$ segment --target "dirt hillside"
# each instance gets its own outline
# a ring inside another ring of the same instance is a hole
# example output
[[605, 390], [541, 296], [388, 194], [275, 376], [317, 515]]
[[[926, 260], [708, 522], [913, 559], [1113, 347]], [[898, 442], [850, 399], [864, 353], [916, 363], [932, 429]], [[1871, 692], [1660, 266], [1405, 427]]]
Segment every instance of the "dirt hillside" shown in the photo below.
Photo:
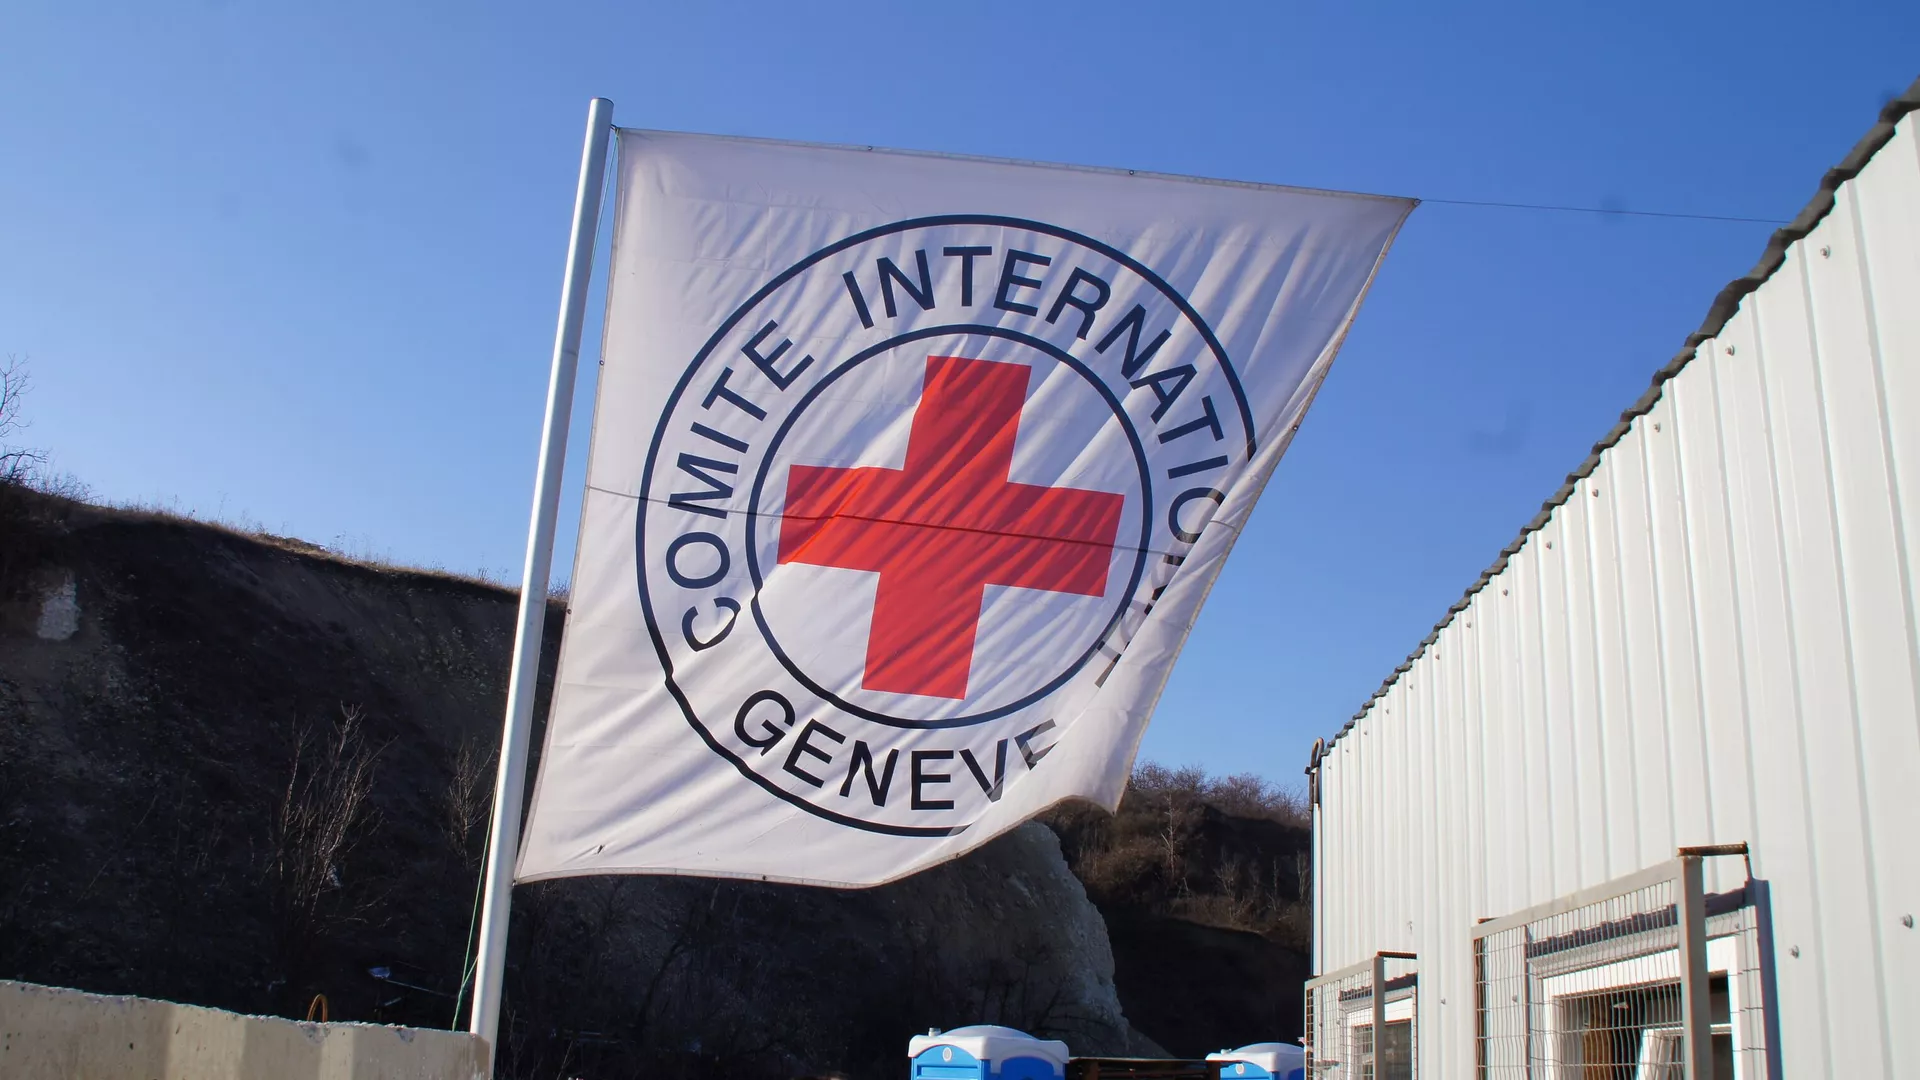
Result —
[[[11, 488], [0, 492], [0, 977], [299, 1016], [323, 993], [333, 1017], [446, 1026], [460, 985], [513, 618], [514, 594], [483, 582], [357, 563], [292, 540], [54, 500]], [[1134, 1024], [1181, 1052], [1297, 1033], [1299, 1012], [1172, 999], [1167, 987], [1201, 984], [1222, 968], [1264, 979], [1292, 972], [1271, 937], [1187, 923], [1167, 933], [1143, 927], [1167, 911], [1092, 905], [1052, 832], [1034, 824], [961, 861], [886, 888], [846, 892], [675, 879], [583, 879], [522, 888], [516, 906], [505, 1062], [513, 1076], [894, 1076], [911, 1032], [985, 1020], [1063, 1036], [1081, 1053], [1157, 1052]], [[558, 602], [550, 608], [549, 654], [565, 619]], [[1182, 932], [1200, 945], [1161, 948]]]

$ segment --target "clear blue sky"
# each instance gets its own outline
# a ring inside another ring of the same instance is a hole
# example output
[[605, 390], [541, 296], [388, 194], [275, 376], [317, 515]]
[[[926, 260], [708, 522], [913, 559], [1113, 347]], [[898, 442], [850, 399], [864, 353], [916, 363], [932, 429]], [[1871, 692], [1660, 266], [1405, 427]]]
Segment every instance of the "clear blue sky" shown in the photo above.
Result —
[[[585, 101], [608, 95], [621, 124], [1063, 161], [1446, 199], [1499, 200], [1787, 219], [1920, 66], [1920, 4], [1292, 4], [464, 4], [12, 3], [0, 12], [0, 352], [29, 356], [38, 380], [27, 434], [104, 499], [167, 504], [417, 564], [517, 574]], [[1296, 781], [1312, 738], [1333, 732], [1511, 538], [1700, 321], [1713, 295], [1759, 256], [1769, 226], [1426, 205], [1409, 222], [1320, 398], [1213, 595], [1161, 704], [1145, 755]]]

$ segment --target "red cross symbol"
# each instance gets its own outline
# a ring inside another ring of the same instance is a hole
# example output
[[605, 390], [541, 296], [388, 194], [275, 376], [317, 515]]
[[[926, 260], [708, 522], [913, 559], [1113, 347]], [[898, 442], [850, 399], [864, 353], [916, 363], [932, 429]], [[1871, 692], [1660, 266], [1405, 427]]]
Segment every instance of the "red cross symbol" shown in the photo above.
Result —
[[1125, 497], [1114, 493], [1013, 483], [1009, 472], [1030, 370], [1026, 365], [930, 355], [902, 469], [791, 466], [777, 561], [878, 572], [879, 577], [862, 684], [866, 689], [956, 699], [965, 697], [985, 586], [993, 585], [1102, 596]]

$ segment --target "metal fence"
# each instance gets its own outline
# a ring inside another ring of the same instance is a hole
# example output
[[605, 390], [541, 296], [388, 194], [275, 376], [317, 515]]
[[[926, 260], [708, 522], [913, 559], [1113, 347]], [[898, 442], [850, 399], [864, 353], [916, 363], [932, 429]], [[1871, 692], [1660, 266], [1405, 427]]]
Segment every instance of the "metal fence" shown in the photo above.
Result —
[[1414, 954], [1382, 952], [1370, 960], [1308, 981], [1305, 994], [1308, 1076], [1313, 1080], [1416, 1080], [1418, 1052], [1418, 979]]
[[[1670, 863], [1475, 928], [1477, 1065], [1482, 1080], [1761, 1080], [1770, 1077], [1761, 941], [1750, 888], [1710, 898], [1703, 893], [1700, 854], [1685, 854]], [[1705, 849], [1705, 854], [1743, 854], [1742, 850]]]

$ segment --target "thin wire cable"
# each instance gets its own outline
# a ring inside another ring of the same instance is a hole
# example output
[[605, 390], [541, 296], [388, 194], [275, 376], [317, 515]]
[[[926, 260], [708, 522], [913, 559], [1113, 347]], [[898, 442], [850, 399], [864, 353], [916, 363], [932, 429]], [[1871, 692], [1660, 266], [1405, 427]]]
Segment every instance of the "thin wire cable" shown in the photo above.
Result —
[[475, 929], [478, 919], [485, 880], [484, 869], [491, 846], [491, 829], [489, 829], [483, 849], [481, 863], [482, 872], [477, 879], [462, 965], [462, 979], [456, 993], [450, 1030], [461, 1030], [460, 1014], [465, 995], [473, 978], [476, 964], [473, 954]]
[[1543, 204], [1434, 198], [1424, 198], [1420, 201], [1427, 204], [1577, 213], [1760, 224], [1783, 226], [1791, 223], [1785, 220], [1748, 217], [1604, 208]]

